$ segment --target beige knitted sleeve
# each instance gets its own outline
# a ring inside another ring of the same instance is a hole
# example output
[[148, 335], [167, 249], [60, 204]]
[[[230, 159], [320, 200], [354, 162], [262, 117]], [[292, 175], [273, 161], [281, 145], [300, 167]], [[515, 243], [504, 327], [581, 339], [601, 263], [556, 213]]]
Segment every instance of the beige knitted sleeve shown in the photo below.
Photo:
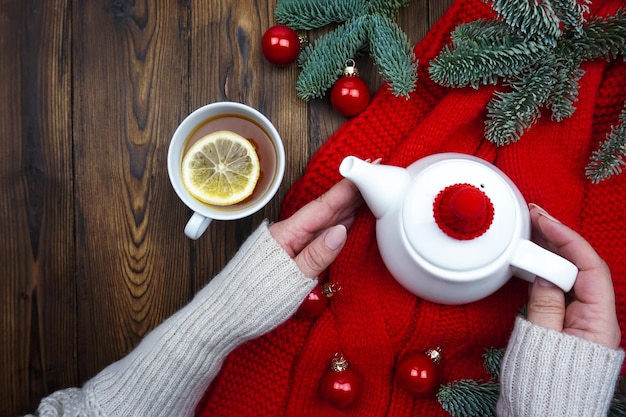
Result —
[[508, 346], [502, 361], [500, 376], [500, 396], [497, 407], [498, 415], [503, 417], [516, 416], [532, 417], [559, 416], [598, 416], [606, 417], [624, 357], [624, 351], [611, 349], [585, 340], [581, 338], [565, 334], [534, 325], [526, 320], [518, 317]]
[[315, 287], [316, 281], [305, 277], [293, 261], [271, 236], [266, 222], [255, 231], [225, 268], [185, 307], [152, 331], [128, 356], [104, 369], [81, 389], [72, 388], [55, 393], [43, 400], [38, 410], [41, 416], [192, 416], [196, 405], [211, 381], [217, 374], [226, 356], [241, 343], [268, 332], [292, 316], [304, 298]]

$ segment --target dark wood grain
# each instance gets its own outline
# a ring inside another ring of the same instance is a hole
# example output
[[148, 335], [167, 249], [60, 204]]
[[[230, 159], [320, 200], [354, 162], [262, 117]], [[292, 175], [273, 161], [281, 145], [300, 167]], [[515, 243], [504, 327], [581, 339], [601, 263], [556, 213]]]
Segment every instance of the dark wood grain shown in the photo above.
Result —
[[42, 395], [77, 381], [77, 364], [75, 360], [76, 308], [74, 264], [73, 187], [71, 123], [71, 15], [65, 1], [17, 1], [4, 2], [2, 10], [2, 54], [0, 99], [3, 104], [0, 123], [2, 142], [1, 160], [2, 172], [2, 258], [3, 272], [0, 305], [2, 316], [0, 334], [2, 358], [0, 364], [0, 415], [10, 415], [36, 403]]
[[[310, 157], [345, 120], [332, 109], [327, 98], [306, 103], [295, 95], [298, 66], [275, 67], [263, 60], [259, 42], [264, 31], [274, 23], [275, 1], [237, 0], [170, 0], [155, 2], [143, 0], [5, 0], [0, 3], [0, 126], [1, 218], [0, 261], [3, 266], [0, 279], [0, 416], [11, 416], [33, 411], [41, 398], [60, 388], [77, 386], [131, 350], [146, 333], [187, 302], [228, 261], [245, 238], [264, 219], [277, 220], [284, 195], [302, 173]], [[260, 110], [275, 124], [285, 143], [287, 158], [286, 174], [279, 193], [263, 211], [236, 222], [213, 222], [206, 234], [195, 243], [184, 237], [183, 228], [190, 214], [171, 189], [166, 168], [167, 147], [175, 128], [190, 111], [205, 104], [223, 100], [241, 101]], [[415, 0], [400, 13], [399, 22], [413, 43], [418, 42], [453, 0]], [[372, 91], [382, 83], [370, 59], [364, 58], [358, 64]], [[313, 40], [323, 29], [308, 34]]]

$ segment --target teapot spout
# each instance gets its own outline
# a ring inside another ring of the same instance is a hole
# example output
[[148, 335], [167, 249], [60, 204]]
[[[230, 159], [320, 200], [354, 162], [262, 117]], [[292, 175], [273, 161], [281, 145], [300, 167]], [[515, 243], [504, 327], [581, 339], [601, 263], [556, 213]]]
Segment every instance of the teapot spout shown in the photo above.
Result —
[[340, 174], [354, 183], [360, 191], [366, 203], [376, 218], [381, 218], [392, 208], [400, 204], [404, 195], [410, 184], [410, 174], [404, 169], [396, 166], [372, 164], [353, 156], [348, 156], [342, 162], [339, 168]]

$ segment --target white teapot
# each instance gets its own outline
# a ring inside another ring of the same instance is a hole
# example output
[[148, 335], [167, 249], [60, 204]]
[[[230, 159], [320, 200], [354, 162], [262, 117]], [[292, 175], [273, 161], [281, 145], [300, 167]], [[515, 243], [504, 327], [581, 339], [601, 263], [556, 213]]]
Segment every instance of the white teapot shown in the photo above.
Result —
[[500, 169], [479, 158], [459, 153], [444, 153], [429, 156], [415, 162], [406, 168], [369, 163], [352, 156], [345, 157], [340, 166], [339, 173], [356, 184], [373, 214], [377, 218], [376, 231], [378, 246], [385, 265], [397, 281], [409, 291], [429, 301], [444, 304], [464, 304], [487, 297], [506, 283], [513, 275], [531, 282], [539, 275], [567, 292], [573, 287], [578, 271], [574, 264], [530, 241], [530, 220], [528, 207], [520, 191]]

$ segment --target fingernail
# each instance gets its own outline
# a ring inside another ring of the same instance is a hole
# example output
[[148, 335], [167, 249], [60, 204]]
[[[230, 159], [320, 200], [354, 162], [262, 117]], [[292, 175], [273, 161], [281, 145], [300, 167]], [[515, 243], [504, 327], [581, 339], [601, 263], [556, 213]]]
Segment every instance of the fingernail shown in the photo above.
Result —
[[556, 286], [551, 282], [545, 279], [540, 277], [536, 277], [535, 280], [536, 284], [539, 286], [547, 288], [552, 288]]
[[538, 205], [534, 203], [529, 203], [529, 209], [533, 208], [537, 209], [539, 214], [555, 222], [560, 223], [562, 223], [560, 221], [551, 215], [544, 209]]
[[347, 236], [347, 230], [345, 226], [341, 225], [336, 225], [328, 230], [324, 238], [324, 242], [328, 249], [335, 251], [341, 247], [345, 241]]

